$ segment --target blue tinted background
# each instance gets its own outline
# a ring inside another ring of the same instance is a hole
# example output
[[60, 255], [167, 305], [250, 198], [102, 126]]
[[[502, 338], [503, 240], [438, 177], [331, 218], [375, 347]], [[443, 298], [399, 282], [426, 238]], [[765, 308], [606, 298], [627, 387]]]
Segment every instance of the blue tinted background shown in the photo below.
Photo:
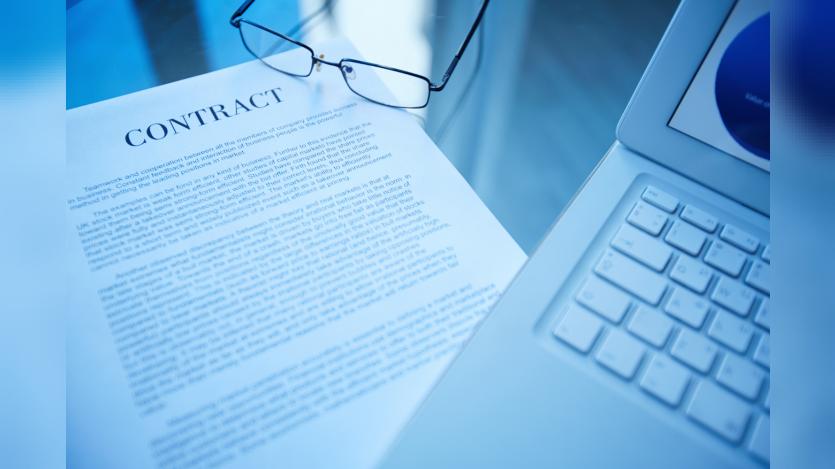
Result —
[[774, 403], [772, 414], [772, 467], [831, 468], [835, 459], [835, 296], [835, 250], [832, 243], [835, 238], [835, 76], [835, 4], [827, 0], [779, 0], [772, 3], [772, 184], [771, 188], [773, 261], [774, 273], [772, 299], [775, 321], [772, 334], [772, 386]]
[[0, 128], [4, 146], [0, 160], [0, 214], [2, 221], [0, 232], [0, 325], [0, 468], [39, 468], [62, 467], [64, 460], [65, 383], [63, 311], [65, 288], [62, 188], [64, 157], [64, 4], [35, 0], [30, 2], [3, 2], [4, 23], [0, 31]]

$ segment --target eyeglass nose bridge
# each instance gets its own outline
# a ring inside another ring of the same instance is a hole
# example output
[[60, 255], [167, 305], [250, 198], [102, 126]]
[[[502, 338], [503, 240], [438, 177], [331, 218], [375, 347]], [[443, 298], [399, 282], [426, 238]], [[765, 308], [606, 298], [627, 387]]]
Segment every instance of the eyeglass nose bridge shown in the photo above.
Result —
[[334, 62], [325, 60], [325, 54], [320, 54], [317, 56], [314, 55], [313, 60], [317, 72], [321, 71], [321, 65], [323, 64], [341, 69], [341, 63]]

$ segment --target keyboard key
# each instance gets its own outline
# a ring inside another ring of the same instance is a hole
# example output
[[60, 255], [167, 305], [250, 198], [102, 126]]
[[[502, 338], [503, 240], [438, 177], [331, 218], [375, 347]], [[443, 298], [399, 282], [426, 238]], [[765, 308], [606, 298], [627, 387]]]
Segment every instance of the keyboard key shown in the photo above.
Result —
[[753, 333], [753, 327], [747, 322], [723, 310], [719, 310], [713, 320], [708, 330], [708, 335], [717, 341], [740, 353], [745, 353], [750, 343]]
[[727, 308], [743, 317], [747, 316], [755, 299], [755, 295], [754, 291], [737, 282], [724, 277], [721, 277], [713, 291], [711, 298], [714, 302]]
[[646, 268], [624, 256], [608, 249], [595, 268], [594, 272], [630, 292], [652, 305], [658, 304], [666, 288], [666, 283], [663, 278], [655, 274]]
[[770, 389], [766, 391], [766, 396], [763, 403], [764, 408], [770, 412], [770, 394], [771, 396]]
[[718, 370], [716, 380], [729, 389], [750, 400], [755, 400], [759, 394], [765, 374], [762, 370], [749, 362], [733, 354], [726, 354], [724, 359]]
[[628, 326], [628, 330], [652, 345], [659, 348], [663, 347], [672, 330], [673, 322], [664, 315], [642, 305], [635, 313]]
[[732, 443], [736, 444], [740, 442], [750, 417], [750, 410], [746, 403], [710, 382], [702, 380], [696, 389], [687, 411], [688, 416], [715, 432]]
[[700, 262], [686, 256], [679, 256], [670, 273], [670, 277], [677, 282], [700, 294], [705, 292], [710, 281], [713, 275], [711, 269]]
[[674, 407], [678, 406], [690, 380], [690, 373], [683, 367], [663, 355], [655, 355], [650, 362], [644, 375], [640, 383], [641, 388], [670, 405]]
[[770, 294], [770, 265], [759, 261], [753, 261], [751, 268], [746, 277], [745, 282], [750, 285], [767, 294]]
[[770, 336], [767, 334], [763, 334], [755, 350], [753, 357], [754, 361], [767, 368], [770, 368]]
[[764, 415], [760, 415], [755, 424], [751, 440], [748, 446], [748, 450], [756, 457], [766, 462], [770, 462], [770, 418]]
[[653, 186], [648, 186], [644, 191], [642, 195], [642, 199], [670, 213], [674, 213], [678, 206], [678, 200], [674, 197], [664, 192]]
[[670, 244], [693, 256], [698, 256], [705, 242], [706, 238], [704, 233], [688, 224], [680, 221], [675, 221], [664, 239]]
[[702, 336], [687, 329], [682, 329], [679, 334], [672, 347], [671, 352], [672, 356], [702, 373], [707, 373], [711, 368], [718, 350], [717, 346]]
[[575, 304], [571, 304], [560, 322], [554, 331], [554, 335], [577, 350], [583, 353], [587, 353], [591, 348], [602, 330], [602, 321], [590, 313], [587, 312]]
[[710, 246], [704, 259], [706, 263], [734, 277], [739, 276], [746, 259], [746, 255], [741, 251], [727, 244], [720, 241], [716, 241]]
[[596, 355], [596, 360], [604, 366], [627, 380], [631, 379], [640, 363], [644, 353], [644, 347], [639, 342], [620, 330], [614, 329], [607, 336]]
[[758, 239], [752, 235], [728, 223], [722, 230], [720, 234], [720, 238], [749, 253], [755, 253], [760, 243]]
[[635, 206], [627, 217], [627, 221], [633, 225], [642, 229], [655, 237], [661, 232], [667, 221], [667, 215], [662, 211], [648, 204], [639, 201]]
[[615, 323], [619, 323], [627, 311], [630, 305], [630, 299], [628, 295], [609, 284], [597, 278], [592, 276], [585, 283], [577, 295], [577, 300], [586, 307]]
[[769, 307], [769, 298], [764, 298], [761, 302], [754, 317], [754, 322], [759, 325], [765, 328], [770, 330]]
[[709, 310], [709, 305], [708, 301], [685, 290], [680, 288], [676, 288], [671, 295], [665, 307], [665, 311], [672, 316], [697, 329], [700, 329]]
[[611, 245], [616, 249], [655, 270], [660, 272], [664, 270], [672, 254], [672, 250], [661, 242], [656, 239], [649, 236], [643, 232], [629, 225], [623, 225], [612, 240]]
[[716, 217], [700, 209], [688, 205], [683, 210], [681, 214], [681, 218], [706, 231], [709, 233], [713, 233], [716, 229], [718, 225], [718, 221]]
[[761, 258], [765, 261], [769, 263], [770, 263], [771, 259], [770, 247], [770, 243], [769, 245], [766, 245], [761, 255]]

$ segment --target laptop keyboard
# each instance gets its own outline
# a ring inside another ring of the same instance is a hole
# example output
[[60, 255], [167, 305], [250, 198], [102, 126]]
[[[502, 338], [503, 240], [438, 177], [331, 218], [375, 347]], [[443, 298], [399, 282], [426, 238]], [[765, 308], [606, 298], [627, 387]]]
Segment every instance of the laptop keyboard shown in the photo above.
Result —
[[626, 382], [635, 382], [648, 398], [711, 432], [730, 444], [743, 447], [753, 456], [765, 462], [769, 460], [770, 405], [769, 401], [770, 341], [769, 333], [770, 249], [762, 240], [697, 206], [680, 203], [676, 198], [650, 185], [645, 188], [589, 275], [581, 284], [552, 332], [558, 339]]

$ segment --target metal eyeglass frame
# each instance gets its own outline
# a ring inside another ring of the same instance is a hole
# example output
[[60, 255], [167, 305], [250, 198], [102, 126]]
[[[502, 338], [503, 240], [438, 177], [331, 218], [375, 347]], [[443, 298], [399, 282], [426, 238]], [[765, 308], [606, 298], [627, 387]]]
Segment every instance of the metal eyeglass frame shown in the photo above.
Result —
[[[428, 77], [412, 72], [358, 59], [342, 58], [337, 62], [329, 61], [317, 56], [311, 47], [288, 36], [295, 34], [310, 20], [326, 9], [327, 4], [306, 18], [285, 35], [241, 17], [251, 6], [255, 0], [245, 0], [243, 4], [234, 12], [230, 19], [230, 24], [239, 30], [244, 47], [254, 56], [271, 68], [287, 75], [299, 77], [307, 77], [311, 75], [316, 64], [324, 64], [338, 68], [348, 88], [354, 93], [367, 100], [387, 107], [409, 109], [416, 109], [425, 108], [428, 104], [431, 93], [443, 91], [481, 22], [490, 0], [483, 0], [477, 16], [439, 83], [433, 83]], [[353, 63], [384, 69], [403, 74], [423, 80], [427, 84], [428, 90], [425, 102], [419, 106], [402, 106], [389, 104], [372, 99], [359, 93], [351, 87], [343, 65]], [[240, 27], [241, 22], [275, 35], [281, 38], [307, 50], [311, 56], [311, 63], [310, 70], [305, 74], [296, 74], [280, 70], [267, 63], [257, 54], [251, 50], [247, 44]]]

